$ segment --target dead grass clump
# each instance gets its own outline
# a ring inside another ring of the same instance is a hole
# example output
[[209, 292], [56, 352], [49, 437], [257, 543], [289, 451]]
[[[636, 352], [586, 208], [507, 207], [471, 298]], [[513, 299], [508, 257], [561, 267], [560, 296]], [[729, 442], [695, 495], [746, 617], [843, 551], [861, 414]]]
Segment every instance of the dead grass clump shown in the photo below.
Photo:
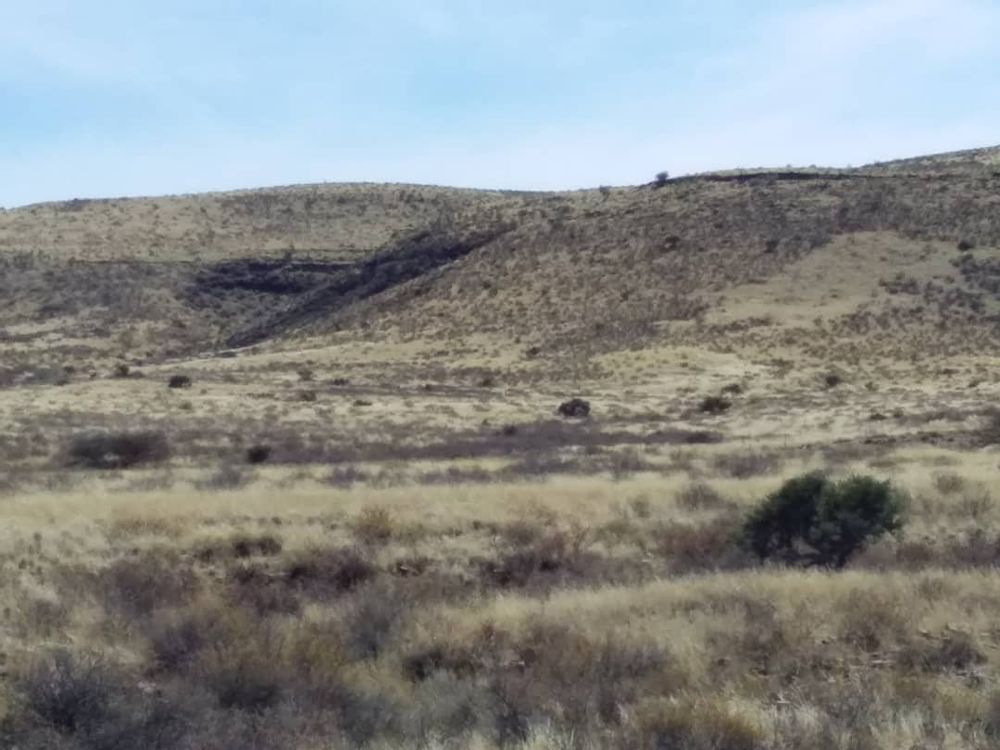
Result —
[[222, 709], [250, 712], [260, 712], [275, 705], [289, 689], [293, 679], [285, 664], [274, 656], [281, 645], [264, 637], [221, 644], [202, 654], [194, 668], [199, 683], [205, 686], [213, 695]]
[[353, 590], [361, 584], [375, 577], [376, 569], [366, 554], [356, 549], [348, 548], [320, 548], [298, 554], [286, 567], [284, 576], [289, 585], [310, 595], [319, 596], [344, 593]]
[[488, 470], [478, 466], [467, 467], [451, 466], [445, 469], [425, 472], [420, 475], [419, 482], [426, 485], [455, 484], [487, 484], [495, 480], [495, 475]]
[[356, 540], [362, 544], [372, 546], [385, 544], [391, 540], [396, 532], [396, 523], [391, 513], [387, 508], [380, 506], [366, 506], [350, 523], [350, 529]]
[[646, 702], [637, 709], [634, 748], [683, 748], [687, 750], [764, 750], [768, 745], [767, 737], [760, 728], [747, 717], [736, 712], [720, 699], [688, 699], [679, 702], [657, 699]]
[[190, 567], [184, 564], [175, 555], [148, 551], [139, 554], [119, 559], [95, 573], [95, 587], [109, 610], [131, 619], [143, 618], [158, 609], [177, 606], [192, 600], [200, 589], [199, 580]]
[[493, 529], [503, 542], [515, 548], [521, 548], [530, 546], [539, 542], [546, 532], [546, 527], [539, 522], [520, 519], [502, 524]]
[[478, 563], [481, 579], [489, 588], [519, 588], [533, 590], [549, 590], [560, 586], [593, 585], [641, 580], [648, 577], [647, 567], [641, 561], [606, 557], [589, 549], [593, 538], [589, 532], [578, 528], [568, 529], [548, 528], [531, 541], [519, 544], [502, 544], [492, 558], [474, 560]]
[[371, 479], [368, 473], [352, 465], [347, 465], [333, 468], [323, 481], [330, 486], [342, 488], [348, 488], [352, 487], [356, 484], [367, 482]]
[[297, 591], [297, 587], [290, 586], [286, 579], [277, 575], [260, 565], [249, 564], [236, 567], [229, 571], [228, 578], [227, 599], [233, 603], [251, 611], [261, 617], [273, 614], [291, 615], [299, 613], [302, 607]]
[[610, 470], [612, 477], [619, 481], [627, 479], [636, 473], [651, 470], [653, 465], [643, 457], [636, 448], [630, 447], [611, 454], [609, 458]]
[[733, 504], [706, 482], [696, 482], [690, 484], [678, 491], [675, 495], [675, 502], [680, 508], [690, 511], [703, 511], [718, 510], [729, 507]]
[[67, 602], [59, 600], [53, 600], [45, 598], [31, 598], [19, 604], [20, 612], [20, 621], [19, 625], [35, 638], [51, 639], [59, 633], [64, 631], [70, 621], [71, 608]]
[[580, 535], [573, 535], [561, 530], [548, 530], [528, 543], [515, 543], [512, 549], [502, 550], [495, 559], [483, 562], [481, 566], [484, 577], [491, 585], [501, 587], [526, 587], [536, 576], [545, 575], [551, 577], [565, 575], [580, 567], [584, 553], [585, 541]]
[[840, 618], [838, 631], [841, 639], [852, 647], [870, 653], [884, 652], [900, 643], [904, 643], [913, 630], [910, 618], [913, 612], [912, 606], [892, 593], [874, 590], [857, 590], [849, 593], [839, 607]]
[[897, 657], [897, 664], [906, 669], [932, 673], [955, 672], [964, 672], [985, 662], [986, 658], [971, 635], [963, 631], [950, 631], [937, 638], [928, 634], [904, 646]]
[[974, 528], [955, 535], [948, 539], [944, 545], [944, 552], [942, 556], [946, 565], [961, 568], [991, 568], [1000, 564], [1000, 537], [997, 533], [980, 528]]
[[760, 451], [748, 450], [721, 454], [714, 458], [712, 464], [714, 469], [724, 476], [737, 479], [743, 479], [776, 473], [781, 470], [782, 460], [776, 454]]
[[948, 496], [956, 494], [964, 489], [966, 485], [965, 479], [960, 475], [954, 472], [944, 472], [934, 475], [934, 484], [936, 488], [941, 495]]
[[192, 721], [183, 706], [161, 697], [143, 693], [135, 687], [134, 680], [117, 668], [96, 657], [60, 650], [35, 659], [25, 671], [15, 678], [13, 686], [20, 711], [0, 724], [0, 743], [5, 747], [60, 749], [83, 748], [148, 748], [152, 750], [169, 750], [179, 746]]
[[381, 585], [377, 583], [362, 588], [353, 596], [344, 620], [345, 641], [348, 651], [354, 659], [368, 660], [377, 658], [391, 638], [407, 609], [408, 602], [404, 592], [394, 585]]
[[213, 607], [197, 606], [178, 610], [165, 611], [151, 619], [145, 630], [154, 672], [180, 674], [187, 670], [199, 654], [210, 645], [223, 643], [231, 637], [243, 637], [244, 633], [237, 633], [232, 626], [234, 614], [223, 612]]
[[281, 538], [272, 533], [253, 534], [248, 532], [238, 531], [227, 537], [203, 541], [194, 548], [194, 557], [204, 563], [223, 561], [234, 558], [241, 559], [259, 556], [264, 557], [274, 556], [281, 553], [283, 546]]
[[254, 535], [245, 533], [238, 533], [229, 538], [228, 543], [234, 557], [241, 558], [256, 556], [274, 556], [280, 554], [283, 546], [280, 538], [273, 534], [267, 533]]
[[512, 462], [498, 472], [497, 476], [506, 481], [538, 481], [557, 474], [578, 474], [593, 473], [597, 470], [585, 471], [583, 463], [577, 459], [565, 458], [550, 454], [530, 454], [520, 459]]
[[169, 444], [165, 435], [159, 432], [145, 431], [138, 432], [104, 433], [81, 435], [71, 439], [66, 449], [66, 463], [71, 466], [92, 469], [106, 470], [123, 469], [165, 461], [170, 455]]
[[568, 624], [530, 621], [515, 633], [487, 623], [469, 642], [441, 640], [414, 648], [402, 658], [404, 674], [414, 683], [435, 684], [446, 678], [457, 681], [467, 691], [477, 684], [490, 685], [491, 701], [478, 710], [491, 713], [493, 728], [498, 737], [521, 742], [533, 727], [546, 722], [568, 727], [582, 736], [622, 726], [631, 708], [645, 693], [672, 694], [687, 678], [668, 653], [653, 644], [634, 644], [611, 633], [591, 636], [584, 630]]
[[750, 561], [738, 544], [739, 521], [729, 518], [719, 518], [701, 525], [695, 525], [676, 522], [663, 523], [651, 531], [651, 538], [658, 555], [666, 560], [672, 573], [679, 574], [715, 570], [733, 569], [749, 565]]
[[253, 474], [232, 463], [225, 463], [209, 476], [195, 481], [194, 485], [197, 490], [206, 492], [229, 491], [243, 488], [250, 484], [254, 478]]

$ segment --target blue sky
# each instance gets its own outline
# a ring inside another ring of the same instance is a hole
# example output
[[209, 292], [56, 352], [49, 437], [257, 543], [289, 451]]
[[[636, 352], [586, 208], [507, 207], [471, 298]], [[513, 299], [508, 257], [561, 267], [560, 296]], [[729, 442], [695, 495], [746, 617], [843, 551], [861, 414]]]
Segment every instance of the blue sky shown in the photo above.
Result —
[[1000, 4], [994, 0], [326, 0], [0, 0], [0, 207], [65, 198], [186, 192], [317, 181], [384, 181], [534, 189], [641, 183], [663, 168], [674, 174], [717, 168], [806, 164], [848, 164], [1000, 143]]

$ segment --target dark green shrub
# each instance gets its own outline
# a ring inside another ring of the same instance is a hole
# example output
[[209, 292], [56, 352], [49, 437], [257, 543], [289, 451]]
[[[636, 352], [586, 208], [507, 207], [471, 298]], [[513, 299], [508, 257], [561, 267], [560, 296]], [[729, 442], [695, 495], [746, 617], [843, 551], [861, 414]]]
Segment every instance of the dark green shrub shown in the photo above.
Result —
[[904, 496], [888, 482], [864, 476], [854, 476], [838, 482], [830, 481], [823, 473], [814, 472], [791, 479], [753, 511], [743, 525], [743, 541], [759, 558], [779, 560], [783, 562], [841, 567], [868, 541], [899, 530], [903, 525]]
[[172, 375], [168, 381], [168, 387], [173, 389], [188, 388], [192, 387], [192, 379], [186, 375]]

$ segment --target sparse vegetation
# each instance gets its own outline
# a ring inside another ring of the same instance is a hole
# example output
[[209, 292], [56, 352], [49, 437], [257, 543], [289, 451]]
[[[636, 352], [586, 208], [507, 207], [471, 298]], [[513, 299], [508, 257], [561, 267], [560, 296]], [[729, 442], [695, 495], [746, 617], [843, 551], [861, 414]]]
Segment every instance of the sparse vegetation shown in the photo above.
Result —
[[[154, 200], [74, 201], [0, 213], [0, 491], [5, 507], [0, 567], [0, 747], [27, 750], [176, 750], [250, 748], [622, 750], [675, 747], [718, 750], [990, 748], [1000, 735], [1000, 705], [995, 690], [1000, 532], [996, 355], [1000, 240], [988, 170], [960, 157], [947, 163], [843, 170], [747, 171], [658, 180], [650, 186], [554, 194], [481, 192], [405, 186], [324, 185]], [[167, 397], [172, 380], [199, 391]]]
[[150, 431], [141, 432], [97, 433], [79, 435], [71, 439], [66, 450], [66, 461], [69, 466], [93, 469], [125, 469], [147, 464], [162, 462], [170, 457], [170, 448], [166, 437], [163, 433]]

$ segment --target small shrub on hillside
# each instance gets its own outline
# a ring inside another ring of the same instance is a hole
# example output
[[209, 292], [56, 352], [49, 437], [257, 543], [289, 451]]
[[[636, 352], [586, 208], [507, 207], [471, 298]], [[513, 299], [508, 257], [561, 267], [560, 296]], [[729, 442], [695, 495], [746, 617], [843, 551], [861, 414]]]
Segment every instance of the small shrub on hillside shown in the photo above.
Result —
[[170, 455], [169, 444], [164, 434], [159, 432], [146, 431], [141, 432], [103, 433], [77, 436], [70, 441], [66, 451], [66, 462], [70, 465], [84, 468], [108, 470], [129, 468], [134, 466], [165, 461]]
[[745, 544], [761, 559], [774, 559], [786, 562], [840, 567], [868, 541], [902, 528], [905, 501], [903, 495], [888, 482], [865, 476], [854, 476], [838, 482], [831, 481], [821, 473], [809, 473], [788, 481], [750, 514], [742, 529]]
[[172, 375], [168, 381], [168, 387], [173, 389], [190, 388], [192, 385], [192, 379], [186, 375]]
[[573, 398], [564, 402], [558, 407], [557, 412], [560, 416], [567, 418], [585, 418], [589, 416], [591, 412], [591, 407], [589, 402], [580, 398]]
[[699, 404], [699, 411], [706, 414], [715, 415], [724, 413], [730, 409], [732, 405], [731, 401], [724, 396], [706, 396]]
[[654, 184], [657, 188], [665, 186], [669, 181], [670, 176], [668, 171], [660, 171], [655, 177]]
[[248, 464], [256, 465], [264, 463], [270, 458], [273, 449], [270, 445], [262, 444], [258, 444], [247, 449], [246, 454], [246, 460]]

